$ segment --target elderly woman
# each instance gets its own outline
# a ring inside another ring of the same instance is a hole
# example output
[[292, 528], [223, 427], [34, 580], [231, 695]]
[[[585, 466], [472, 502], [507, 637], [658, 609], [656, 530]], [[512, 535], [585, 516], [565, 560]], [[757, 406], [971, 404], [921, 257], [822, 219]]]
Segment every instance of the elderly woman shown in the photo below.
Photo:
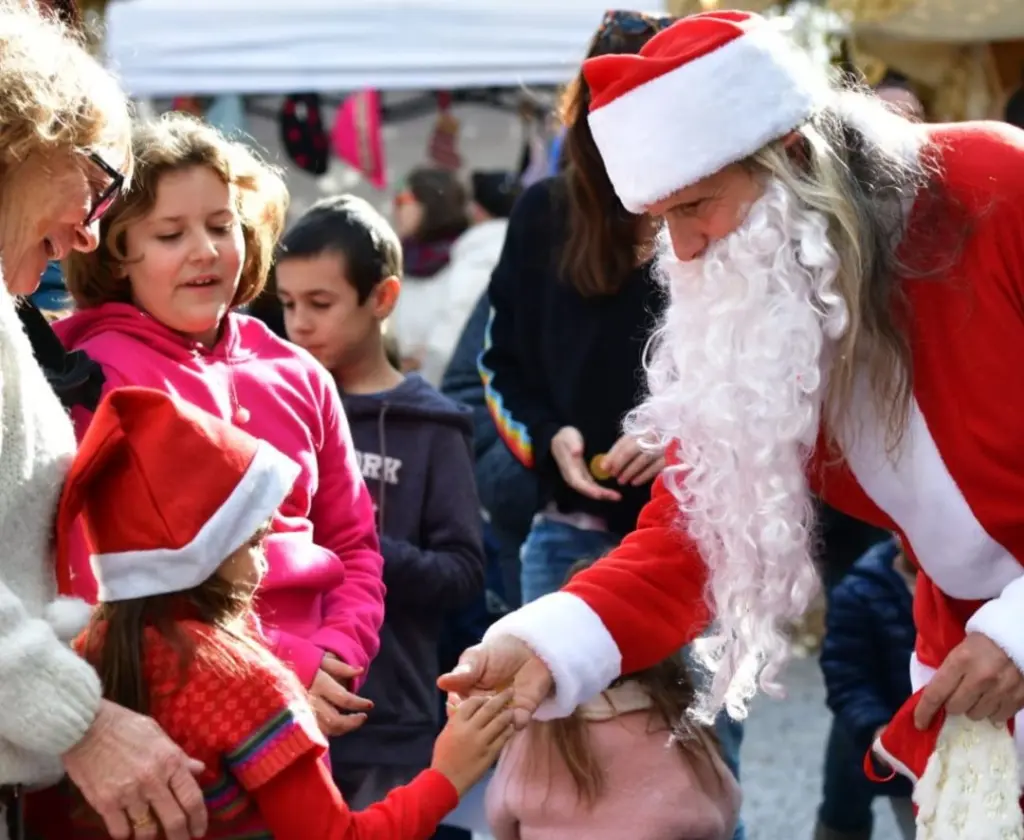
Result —
[[114, 838], [155, 838], [161, 823], [169, 840], [203, 836], [207, 813], [192, 774], [198, 769], [149, 719], [102, 700], [98, 676], [65, 645], [83, 611], [56, 599], [51, 542], [56, 500], [76, 443], [71, 423], [37, 362], [16, 310], [16, 298], [33, 294], [49, 261], [96, 248], [98, 220], [120, 189], [130, 165], [128, 106], [116, 83], [57, 21], [42, 18], [28, 2], [0, 0], [0, 254], [3, 282], [0, 286], [0, 531], [4, 545], [0, 561], [0, 808], [8, 819], [0, 821], [0, 840], [17, 835], [18, 795], [23, 786], [44, 786], [66, 772], [102, 817]]

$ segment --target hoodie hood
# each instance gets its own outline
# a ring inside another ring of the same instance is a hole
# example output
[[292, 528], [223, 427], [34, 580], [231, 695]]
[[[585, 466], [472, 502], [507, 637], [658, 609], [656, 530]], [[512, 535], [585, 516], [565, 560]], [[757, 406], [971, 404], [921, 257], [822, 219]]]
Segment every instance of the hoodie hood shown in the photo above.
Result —
[[472, 413], [469, 408], [457, 403], [441, 394], [417, 374], [410, 374], [397, 386], [389, 391], [372, 394], [342, 394], [346, 414], [351, 424], [371, 418], [378, 419], [383, 414], [390, 418], [401, 417], [430, 422], [455, 428], [471, 439], [473, 432]]
[[231, 313], [223, 320], [221, 335], [214, 347], [210, 348], [166, 326], [132, 304], [120, 303], [107, 303], [96, 307], [80, 310], [54, 323], [54, 330], [68, 350], [77, 349], [90, 340], [104, 333], [119, 333], [143, 341], [171, 360], [184, 361], [194, 357], [197, 351], [210, 358], [228, 362], [245, 361], [255, 356], [262, 336], [254, 333], [270, 333], [262, 323], [250, 318]]

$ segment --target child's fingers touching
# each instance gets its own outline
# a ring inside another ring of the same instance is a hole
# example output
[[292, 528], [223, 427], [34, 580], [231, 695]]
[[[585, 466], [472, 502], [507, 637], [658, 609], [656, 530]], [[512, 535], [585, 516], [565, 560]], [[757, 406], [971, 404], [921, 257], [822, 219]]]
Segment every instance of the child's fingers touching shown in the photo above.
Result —
[[507, 689], [486, 699], [473, 715], [473, 721], [479, 728], [484, 728], [498, 716], [503, 711], [510, 706], [514, 694], [512, 689]]
[[463, 699], [456, 708], [452, 716], [454, 718], [463, 721], [467, 721], [474, 716], [479, 709], [484, 706], [488, 699], [486, 696], [474, 695]]
[[481, 733], [485, 740], [489, 744], [501, 737], [505, 731], [514, 732], [513, 722], [514, 718], [514, 712], [510, 709], [504, 709], [492, 720], [484, 727]]

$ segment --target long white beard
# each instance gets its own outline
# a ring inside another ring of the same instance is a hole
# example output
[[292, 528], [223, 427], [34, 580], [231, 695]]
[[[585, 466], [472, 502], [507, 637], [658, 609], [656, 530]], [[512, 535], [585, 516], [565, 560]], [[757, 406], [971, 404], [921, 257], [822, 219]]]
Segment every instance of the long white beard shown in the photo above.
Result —
[[694, 710], [705, 721], [725, 707], [734, 718], [742, 719], [759, 685], [770, 693], [780, 693], [776, 679], [789, 654], [785, 626], [801, 616], [817, 589], [817, 577], [812, 560], [812, 507], [804, 468], [817, 437], [823, 396], [823, 351], [846, 329], [847, 308], [834, 287], [839, 260], [829, 241], [825, 215], [802, 206], [780, 183], [772, 181], [737, 232], [712, 245], [700, 260], [679, 262], [663, 233], [655, 271], [669, 291], [670, 302], [646, 363], [651, 396], [627, 420], [628, 430], [664, 446], [676, 444], [680, 465], [666, 470], [665, 480], [709, 569], [708, 599], [717, 623], [716, 635], [698, 642], [698, 657], [714, 676]]

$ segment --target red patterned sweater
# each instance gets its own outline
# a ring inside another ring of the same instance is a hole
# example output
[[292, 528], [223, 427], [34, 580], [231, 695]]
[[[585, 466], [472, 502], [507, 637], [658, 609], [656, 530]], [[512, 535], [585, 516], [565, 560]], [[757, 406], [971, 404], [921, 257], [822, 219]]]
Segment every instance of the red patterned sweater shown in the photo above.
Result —
[[[445, 776], [428, 769], [408, 785], [392, 791], [384, 801], [356, 814], [349, 810], [320, 759], [327, 747], [298, 679], [266, 650], [243, 643], [226, 633], [192, 620], [181, 623], [198, 648], [183, 682], [179, 654], [154, 630], [147, 634], [144, 671], [151, 690], [151, 715], [170, 737], [206, 768], [199, 778], [210, 817], [209, 840], [414, 840], [430, 838], [445, 815], [457, 806], [458, 794]], [[55, 789], [28, 808], [31, 834], [46, 840], [97, 840], [108, 837], [97, 817], [84, 807], [55, 807], [51, 797], [69, 794]], [[54, 825], [53, 814], [70, 814], [70, 824]]]

